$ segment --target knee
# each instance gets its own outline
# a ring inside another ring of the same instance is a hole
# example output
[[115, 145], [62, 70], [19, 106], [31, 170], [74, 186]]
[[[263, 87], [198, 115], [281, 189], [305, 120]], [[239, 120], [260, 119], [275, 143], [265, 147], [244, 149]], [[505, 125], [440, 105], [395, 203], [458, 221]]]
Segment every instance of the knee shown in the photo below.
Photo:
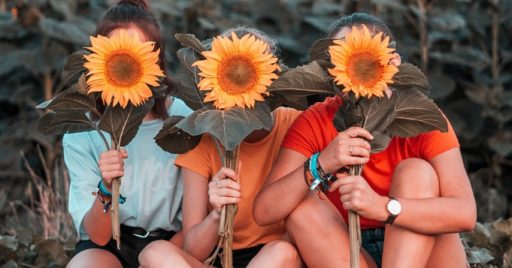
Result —
[[275, 267], [285, 267], [291, 264], [299, 262], [300, 258], [297, 250], [295, 246], [293, 246], [290, 242], [279, 240], [281, 241], [274, 241], [269, 243], [265, 246], [270, 253], [271, 251], [271, 258], [275, 263]]
[[174, 247], [169, 241], [163, 240], [158, 240], [151, 243], [144, 248], [140, 253], [138, 257], [141, 267], [164, 267], [166, 262], [170, 260], [175, 253]]
[[431, 164], [423, 159], [415, 158], [411, 158], [402, 161], [395, 169], [393, 174], [390, 191], [390, 195], [407, 198], [426, 198], [439, 196], [439, 183], [437, 173]]

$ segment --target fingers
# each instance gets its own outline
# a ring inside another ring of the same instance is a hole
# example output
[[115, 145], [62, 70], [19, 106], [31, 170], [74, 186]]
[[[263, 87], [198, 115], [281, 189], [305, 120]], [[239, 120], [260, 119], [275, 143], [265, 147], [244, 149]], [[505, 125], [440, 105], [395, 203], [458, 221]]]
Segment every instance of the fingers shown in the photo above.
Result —
[[344, 132], [347, 136], [351, 138], [355, 138], [360, 137], [369, 140], [373, 140], [373, 137], [369, 131], [360, 127], [351, 127], [344, 131]]
[[105, 152], [101, 154], [99, 159], [98, 164], [102, 178], [103, 178], [106, 185], [110, 186], [112, 179], [115, 178], [120, 177], [124, 175], [124, 159], [128, 157], [128, 155], [125, 149], [118, 150], [110, 150]]
[[216, 181], [221, 180], [225, 178], [230, 178], [231, 180], [238, 181], [238, 175], [235, 171], [231, 169], [226, 167], [222, 167], [212, 178], [212, 181]]
[[240, 185], [238, 182], [234, 181], [231, 179], [223, 179], [221, 180], [213, 180], [209, 183], [209, 187], [211, 188], [222, 189], [231, 189], [233, 190], [240, 191]]

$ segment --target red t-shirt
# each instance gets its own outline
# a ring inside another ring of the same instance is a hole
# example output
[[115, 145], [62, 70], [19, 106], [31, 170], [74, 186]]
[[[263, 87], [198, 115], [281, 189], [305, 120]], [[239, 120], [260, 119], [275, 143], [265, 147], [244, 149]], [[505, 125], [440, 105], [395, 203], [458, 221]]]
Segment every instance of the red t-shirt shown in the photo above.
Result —
[[[372, 154], [368, 163], [364, 166], [362, 175], [376, 192], [381, 195], [388, 195], [390, 187], [392, 175], [395, 167], [403, 160], [409, 158], [420, 158], [429, 161], [436, 156], [448, 150], [459, 146], [457, 138], [450, 123], [448, 121], [448, 131], [444, 133], [437, 130], [421, 134], [417, 136], [409, 138], [393, 138], [387, 148], [383, 151], [378, 153]], [[342, 104], [342, 99], [338, 97], [330, 97], [323, 102], [315, 104], [299, 116], [289, 130], [282, 144], [282, 147], [294, 150], [304, 155], [309, 158], [313, 154], [322, 151], [338, 133], [332, 121], [338, 108]], [[337, 190], [331, 193], [327, 193], [328, 198], [336, 206], [347, 223], [347, 212], [343, 207], [340, 200], [340, 195]], [[360, 221], [362, 228], [373, 228], [383, 226], [383, 222], [362, 218]]]

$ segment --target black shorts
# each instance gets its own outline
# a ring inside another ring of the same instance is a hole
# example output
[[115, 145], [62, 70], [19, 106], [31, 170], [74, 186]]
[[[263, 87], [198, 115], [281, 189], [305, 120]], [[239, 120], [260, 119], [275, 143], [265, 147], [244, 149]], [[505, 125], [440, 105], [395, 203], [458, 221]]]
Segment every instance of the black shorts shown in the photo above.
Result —
[[[233, 250], [233, 268], [243, 268], [247, 267], [249, 263], [259, 252], [265, 245], [266, 244], [260, 244], [253, 247], [240, 249], [236, 250]], [[218, 255], [213, 264], [214, 267], [222, 267], [221, 262], [221, 254]], [[219, 251], [222, 252], [222, 249]]]
[[166, 231], [160, 230], [155, 232], [151, 232], [151, 234], [145, 238], [135, 236], [134, 233], [141, 235], [147, 233], [140, 228], [137, 228], [121, 225], [121, 250], [117, 250], [116, 243], [114, 240], [110, 240], [104, 247], [96, 244], [90, 240], [80, 240], [77, 244], [75, 250], [75, 255], [85, 250], [94, 248], [103, 249], [114, 254], [121, 263], [124, 268], [135, 268], [139, 267], [138, 257], [140, 252], [150, 243], [157, 240], [169, 240], [176, 233], [172, 231]]

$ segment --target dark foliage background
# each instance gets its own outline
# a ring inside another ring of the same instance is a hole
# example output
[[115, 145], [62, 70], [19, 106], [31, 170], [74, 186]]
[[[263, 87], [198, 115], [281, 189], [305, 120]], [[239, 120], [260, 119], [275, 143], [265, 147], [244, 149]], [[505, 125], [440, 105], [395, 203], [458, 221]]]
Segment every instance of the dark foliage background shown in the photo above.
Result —
[[[329, 24], [338, 17], [357, 11], [364, 11], [381, 17], [392, 29], [397, 39], [398, 49], [404, 59], [421, 67], [428, 77], [432, 86], [432, 96], [450, 119], [459, 136], [466, 166], [477, 199], [479, 224], [475, 232], [463, 235], [469, 262], [476, 267], [509, 267], [512, 262], [512, 221], [496, 220], [512, 216], [512, 82], [512, 0], [443, 0], [364, 0], [360, 1], [340, 0], [247, 0], [243, 1], [183, 0], [152, 0], [151, 6], [163, 26], [169, 70], [175, 71], [177, 62], [174, 54], [178, 47], [173, 33], [185, 32], [193, 33], [201, 39], [208, 38], [230, 27], [241, 25], [255, 26], [275, 37], [280, 44], [282, 60], [291, 67], [307, 62], [307, 50], [315, 40], [323, 36]], [[61, 267], [66, 263], [76, 237], [66, 207], [68, 179], [63, 163], [59, 137], [48, 137], [37, 133], [36, 124], [39, 114], [34, 108], [36, 104], [53, 96], [65, 88], [59, 76], [66, 57], [76, 50], [88, 44], [88, 36], [94, 31], [96, 22], [115, 0], [0, 0], [0, 235], [0, 267], [35, 266]]]

